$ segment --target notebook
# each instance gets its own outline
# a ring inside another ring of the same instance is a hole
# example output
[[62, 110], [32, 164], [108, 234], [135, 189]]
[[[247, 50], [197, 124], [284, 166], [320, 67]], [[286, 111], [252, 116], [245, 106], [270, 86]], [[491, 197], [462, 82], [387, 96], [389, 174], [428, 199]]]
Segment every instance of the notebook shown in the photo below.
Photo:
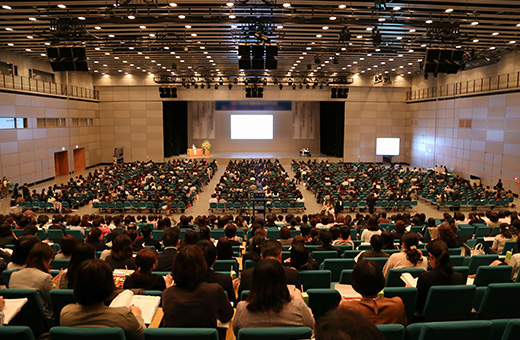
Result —
[[418, 278], [414, 278], [410, 273], [406, 272], [404, 273], [402, 273], [400, 277], [403, 282], [405, 282], [406, 285], [410, 287], [416, 287], [417, 285]]
[[22, 308], [28, 300], [27, 298], [20, 298], [16, 299], [4, 299], [5, 303], [4, 312], [4, 324], [7, 325], [16, 315]]
[[128, 307], [132, 305], [140, 308], [142, 312], [142, 317], [146, 325], [151, 323], [160, 303], [161, 298], [157, 296], [139, 295], [135, 295], [131, 290], [125, 290], [116, 297], [112, 302], [109, 307]]

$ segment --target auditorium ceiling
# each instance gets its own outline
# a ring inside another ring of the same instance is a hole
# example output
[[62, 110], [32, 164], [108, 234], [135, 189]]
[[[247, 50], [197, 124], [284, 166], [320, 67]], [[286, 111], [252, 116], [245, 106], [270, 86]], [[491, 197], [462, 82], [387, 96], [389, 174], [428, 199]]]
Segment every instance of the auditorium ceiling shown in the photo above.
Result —
[[[296, 78], [316, 77], [320, 79], [348, 76], [358, 73], [375, 74], [412, 74], [421, 72], [421, 64], [427, 48], [450, 48], [463, 50], [465, 62], [473, 66], [498, 60], [503, 54], [518, 48], [520, 41], [520, 0], [393, 1], [389, 0], [361, 1], [297, 0], [194, 0], [188, 1], [136, 0], [24, 1], [0, 1], [0, 48], [47, 61], [46, 48], [50, 46], [85, 46], [90, 72], [101, 74], [151, 74], [190, 78], [195, 77], [232, 79], [237, 76], [267, 77], [269, 81], [290, 76]], [[277, 69], [240, 71], [238, 63], [238, 46], [245, 44], [278, 45]]]

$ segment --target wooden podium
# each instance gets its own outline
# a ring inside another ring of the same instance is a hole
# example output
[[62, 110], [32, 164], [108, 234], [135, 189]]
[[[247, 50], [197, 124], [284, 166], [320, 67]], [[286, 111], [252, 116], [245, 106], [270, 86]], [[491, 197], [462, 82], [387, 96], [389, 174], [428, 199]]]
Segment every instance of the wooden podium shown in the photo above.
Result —
[[187, 150], [187, 157], [202, 157], [203, 155], [203, 149], [199, 148], [196, 149], [190, 148], [188, 149]]

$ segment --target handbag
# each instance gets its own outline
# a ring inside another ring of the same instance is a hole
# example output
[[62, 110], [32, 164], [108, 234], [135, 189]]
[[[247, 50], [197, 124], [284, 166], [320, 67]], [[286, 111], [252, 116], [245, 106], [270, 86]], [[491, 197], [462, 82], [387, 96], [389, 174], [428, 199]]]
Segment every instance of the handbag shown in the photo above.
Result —
[[482, 243], [479, 243], [475, 245], [475, 247], [470, 249], [470, 252], [471, 256], [478, 255], [483, 255], [485, 254], [484, 247]]

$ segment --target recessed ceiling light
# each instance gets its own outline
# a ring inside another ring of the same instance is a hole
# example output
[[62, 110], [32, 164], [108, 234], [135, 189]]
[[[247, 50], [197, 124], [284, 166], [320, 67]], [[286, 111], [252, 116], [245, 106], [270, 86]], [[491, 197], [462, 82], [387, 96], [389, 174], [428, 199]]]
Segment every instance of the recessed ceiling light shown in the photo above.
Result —
[[491, 50], [495, 50], [497, 48], [493, 46], [493, 47], [488, 48]]
[[109, 52], [105, 52], [105, 55], [110, 55], [110, 53]]
[[499, 32], [493, 32], [492, 35], [495, 36], [499, 35]]
[[323, 36], [321, 34], [317, 34], [316, 36], [317, 38], [321, 38]]
[[509, 41], [510, 44], [515, 44], [517, 42], [515, 41]]
[[25, 51], [31, 51], [31, 49], [27, 48], [26, 47]]
[[402, 37], [401, 36], [397, 36], [396, 39], [398, 40], [402, 40]]
[[115, 37], [115, 35], [109, 34], [108, 37], [113, 38]]
[[449, 8], [445, 10], [446, 13], [450, 13], [453, 12], [453, 9], [451, 8]]
[[33, 36], [27, 36], [28, 39], [33, 39]]
[[398, 54], [398, 57], [403, 57], [403, 54]]
[[519, 23], [515, 25], [517, 26], [515, 27], [520, 27], [520, 23]]
[[371, 31], [374, 29], [372, 27], [368, 27], [367, 26], [366, 31]]
[[151, 37], [155, 37], [155, 34], [152, 33], [148, 35]]
[[411, 33], [417, 32], [416, 31], [416, 29], [413, 29], [413, 28], [408, 31]]
[[117, 56], [115, 56], [114, 59], [118, 60], [120, 58]]
[[327, 30], [330, 28], [327, 26], [323, 26], [322, 28], [323, 30]]
[[335, 16], [330, 16], [329, 19], [330, 20], [334, 21], [335, 20], [338, 18]]
[[12, 8], [10, 6], [6, 5], [2, 5], [3, 10], [4, 9], [11, 10]]
[[99, 30], [102, 28], [98, 26], [97, 26], [93, 28], [97, 29], [95, 30]]
[[361, 39], [364, 37], [361, 35], [359, 35], [355, 38]]
[[379, 52], [382, 51], [378, 48], [374, 50], [377, 52]]
[[394, 61], [394, 59], [393, 58], [389, 58], [389, 61]]
[[456, 48], [459, 49], [463, 46], [457, 45]]
[[474, 39], [473, 41], [474, 43], [478, 43], [479, 41], [479, 39]]
[[185, 25], [186, 30], [187, 29], [191, 29], [193, 27], [190, 25]]
[[177, 4], [172, 2], [168, 4], [170, 5], [169, 6], [173, 7], [177, 7]]
[[433, 23], [433, 20], [429, 19], [425, 21], [426, 24], [430, 24]]
[[78, 19], [81, 20], [85, 20], [85, 17], [81, 16], [79, 16]]
[[236, 17], [236, 15], [232, 14], [230, 14], [229, 17], [231, 19], [235, 19]]
[[149, 56], [146, 56], [143, 58], [148, 59], [149, 59]]
[[421, 47], [426, 47], [428, 45], [424, 44], [421, 44]]
[[341, 10], [342, 9], [346, 8], [346, 5], [342, 4], [338, 6]]
[[226, 5], [226, 6], [231, 7], [235, 6], [233, 5], [235, 4], [231, 2], [227, 2]]
[[128, 17], [127, 18], [131, 20], [135, 19], [135, 16], [133, 15], [128, 15]]
[[27, 18], [31, 21], [36, 21], [37, 19], [33, 17], [32, 17]]
[[379, 22], [383, 22], [387, 19], [383, 18], [379, 18], [378, 20]]
[[5, 30], [10, 31], [14, 30], [13, 29], [9, 27], [5, 27]]
[[49, 42], [45, 42], [44, 45], [49, 46], [51, 44]]
[[471, 22], [471, 26], [472, 24], [474, 26], [479, 24], [479, 22], [477, 21], [473, 21], [475, 22]]
[[191, 35], [192, 37], [196, 37], [198, 35], [196, 33], [192, 33]]
[[181, 19], [185, 19], [185, 15], [181, 15], [183, 14], [177, 16], [179, 17], [177, 18]]
[[40, 55], [46, 57], [44, 56], [48, 56], [44, 53], [41, 53]]
[[313, 48], [309, 47], [306, 47], [306, 50], [311, 50]]
[[283, 3], [283, 7], [287, 8], [291, 7], [291, 4], [287, 2], [285, 3]]
[[67, 8], [66, 7], [66, 5], [62, 4], [58, 4], [57, 7], [63, 9]]
[[364, 60], [366, 58], [361, 57], [360, 60]]
[[397, 6], [393, 7], [394, 12], [395, 11], [398, 11], [402, 9], [400, 8], [402, 7]]

